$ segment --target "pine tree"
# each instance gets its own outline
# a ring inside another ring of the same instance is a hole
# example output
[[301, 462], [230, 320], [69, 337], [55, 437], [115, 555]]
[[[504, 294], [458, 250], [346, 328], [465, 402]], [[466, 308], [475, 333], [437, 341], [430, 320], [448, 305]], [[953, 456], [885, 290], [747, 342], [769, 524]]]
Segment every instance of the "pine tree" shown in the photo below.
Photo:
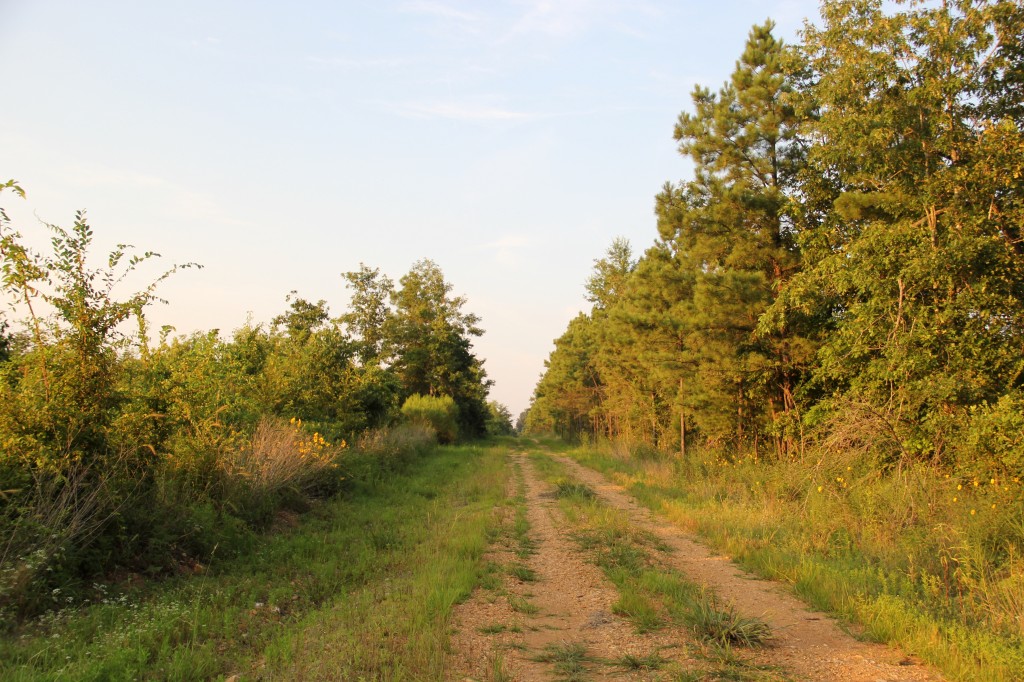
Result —
[[781, 452], [790, 445], [787, 430], [797, 420], [794, 387], [799, 375], [787, 332], [758, 330], [759, 320], [785, 282], [799, 269], [794, 212], [790, 208], [805, 154], [805, 143], [796, 135], [804, 113], [797, 105], [802, 101], [793, 94], [791, 77], [801, 66], [793, 53], [772, 35], [773, 23], [752, 28], [744, 51], [729, 82], [716, 93], [700, 86], [693, 91], [694, 113], [681, 113], [675, 131], [681, 153], [691, 156], [696, 166], [696, 179], [679, 187], [668, 186], [658, 198], [659, 232], [678, 266], [693, 273], [693, 283], [687, 290], [690, 301], [677, 324], [688, 329], [688, 346], [695, 354], [693, 370], [680, 376], [698, 424], [709, 439], [753, 443], [756, 448], [765, 430], [775, 437], [776, 449]]

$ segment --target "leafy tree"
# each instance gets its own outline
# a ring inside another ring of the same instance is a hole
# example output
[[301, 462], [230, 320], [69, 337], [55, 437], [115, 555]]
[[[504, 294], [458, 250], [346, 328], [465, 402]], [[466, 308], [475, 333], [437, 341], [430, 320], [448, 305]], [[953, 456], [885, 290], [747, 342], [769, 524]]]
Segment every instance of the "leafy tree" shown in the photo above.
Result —
[[381, 356], [385, 349], [386, 336], [392, 313], [389, 303], [394, 293], [394, 283], [390, 278], [381, 274], [379, 269], [372, 269], [361, 263], [358, 271], [342, 273], [347, 282], [346, 286], [352, 290], [348, 312], [341, 316], [340, 320], [359, 344], [359, 356], [364, 365], [376, 363], [386, 359]]
[[322, 328], [329, 319], [329, 314], [325, 300], [320, 300], [314, 303], [297, 296], [297, 292], [293, 290], [286, 297], [286, 302], [290, 303], [289, 310], [273, 319], [271, 324], [276, 328], [283, 328], [294, 343], [301, 344], [307, 343], [316, 331]]
[[941, 456], [965, 408], [991, 402], [1020, 386], [1024, 372], [1024, 276], [1021, 243], [1024, 138], [1013, 99], [1019, 84], [1019, 4], [962, 0], [935, 6], [911, 4], [909, 9], [887, 16], [880, 1], [826, 2], [823, 26], [805, 31], [805, 49], [814, 72], [813, 96], [821, 105], [821, 117], [813, 126], [816, 143], [811, 153], [811, 172], [830, 181], [836, 194], [833, 207], [805, 237], [807, 269], [786, 287], [783, 303], [825, 319], [830, 330], [818, 355], [815, 383], [825, 399], [820, 408], [835, 424], [860, 425], [860, 437], [896, 455]]
[[515, 431], [512, 420], [512, 415], [508, 408], [504, 405], [495, 401], [488, 401], [489, 418], [487, 424], [487, 431], [488, 435], [512, 435]]
[[485, 397], [492, 382], [487, 380], [482, 361], [473, 354], [471, 337], [479, 336], [484, 332], [478, 326], [479, 316], [461, 311], [467, 300], [462, 296], [451, 296], [452, 285], [446, 282], [440, 268], [431, 260], [420, 260], [400, 281], [401, 287], [391, 295], [394, 313], [386, 325], [385, 353], [393, 359], [391, 367], [401, 382], [405, 395], [421, 394], [430, 396], [445, 395], [452, 397], [459, 410], [460, 425], [464, 434], [471, 437], [484, 435], [488, 414]]

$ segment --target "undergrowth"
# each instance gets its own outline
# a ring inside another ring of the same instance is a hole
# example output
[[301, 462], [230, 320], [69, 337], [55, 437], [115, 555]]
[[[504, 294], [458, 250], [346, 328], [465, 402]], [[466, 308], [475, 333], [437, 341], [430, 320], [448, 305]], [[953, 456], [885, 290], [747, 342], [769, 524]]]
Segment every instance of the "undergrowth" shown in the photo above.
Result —
[[861, 626], [866, 638], [899, 645], [940, 668], [950, 679], [1003, 682], [1024, 679], [1024, 503], [1019, 479], [959, 477], [929, 466], [917, 465], [885, 471], [851, 459], [768, 461], [698, 452], [683, 462], [671, 456], [632, 457], [627, 447], [580, 447], [569, 454], [582, 463], [613, 476], [645, 505], [701, 537], [757, 575], [787, 583], [810, 604]]
[[353, 484], [348, 495], [318, 504], [299, 525], [259, 540], [253, 552], [203, 568], [201, 575], [134, 587], [129, 584], [97, 586], [94, 602], [50, 613], [0, 640], [0, 680], [209, 679], [237, 674], [280, 679], [439, 679], [444, 674], [451, 606], [467, 596], [483, 575], [482, 555], [497, 519], [493, 511], [503, 500], [506, 478], [503, 449], [445, 448], [410, 462], [406, 471]]

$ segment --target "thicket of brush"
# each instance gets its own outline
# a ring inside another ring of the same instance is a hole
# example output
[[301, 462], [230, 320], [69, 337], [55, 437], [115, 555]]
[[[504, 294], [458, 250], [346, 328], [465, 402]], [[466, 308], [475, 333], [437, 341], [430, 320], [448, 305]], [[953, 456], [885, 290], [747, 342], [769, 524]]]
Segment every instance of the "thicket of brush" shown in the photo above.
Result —
[[[223, 557], [244, 550], [285, 511], [302, 512], [317, 498], [337, 493], [351, 483], [388, 475], [436, 444], [438, 435], [428, 423], [404, 420], [398, 407], [407, 396], [430, 390], [446, 397], [452, 419], [444, 439], [481, 434], [486, 430], [486, 377], [466, 341], [453, 356], [459, 365], [445, 375], [461, 386], [431, 386], [427, 369], [406, 361], [402, 346], [367, 339], [373, 329], [359, 327], [360, 310], [332, 321], [324, 304], [289, 296], [289, 309], [268, 325], [247, 325], [225, 340], [216, 331], [150, 341], [145, 314], [159, 283], [180, 268], [175, 266], [140, 291], [126, 295], [118, 293], [154, 255], [118, 246], [100, 267], [90, 265], [91, 229], [81, 213], [70, 230], [50, 225], [52, 253], [33, 252], [0, 209], [0, 260], [5, 298], [21, 318], [19, 327], [0, 321], [0, 619], [10, 625], [23, 617], [75, 602], [97, 579], [157, 575], [194, 570], [213, 556]], [[419, 278], [398, 292], [382, 286], [373, 313], [382, 320], [392, 313], [387, 301], [411, 286], [420, 288], [408, 295], [421, 307], [444, 305], [450, 316], [459, 317], [437, 268], [425, 260], [413, 269]], [[399, 301], [392, 321], [393, 337], [429, 342]], [[422, 291], [424, 281], [435, 286], [436, 300]], [[426, 384], [408, 383], [416, 372], [428, 377]], [[22, 194], [15, 182], [0, 187]], [[455, 329], [446, 339], [464, 340]], [[363, 268], [372, 280], [380, 274]]]

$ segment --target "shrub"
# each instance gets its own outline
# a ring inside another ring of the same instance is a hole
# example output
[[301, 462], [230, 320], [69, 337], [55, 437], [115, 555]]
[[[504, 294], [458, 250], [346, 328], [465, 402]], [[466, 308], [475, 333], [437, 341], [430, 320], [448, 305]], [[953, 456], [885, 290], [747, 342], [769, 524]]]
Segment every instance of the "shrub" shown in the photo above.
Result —
[[458, 409], [452, 397], [448, 396], [424, 396], [415, 393], [407, 399], [401, 409], [403, 415], [409, 422], [433, 428], [439, 443], [452, 443], [458, 435]]
[[301, 420], [293, 419], [288, 422], [271, 418], [263, 418], [258, 424], [249, 444], [233, 453], [219, 464], [227, 479], [229, 489], [242, 505], [261, 499], [274, 499], [290, 492], [308, 495], [331, 484], [338, 477], [333, 473], [338, 467], [338, 460], [348, 444], [343, 440], [337, 444], [330, 444], [317, 432], [307, 434], [303, 432]]

